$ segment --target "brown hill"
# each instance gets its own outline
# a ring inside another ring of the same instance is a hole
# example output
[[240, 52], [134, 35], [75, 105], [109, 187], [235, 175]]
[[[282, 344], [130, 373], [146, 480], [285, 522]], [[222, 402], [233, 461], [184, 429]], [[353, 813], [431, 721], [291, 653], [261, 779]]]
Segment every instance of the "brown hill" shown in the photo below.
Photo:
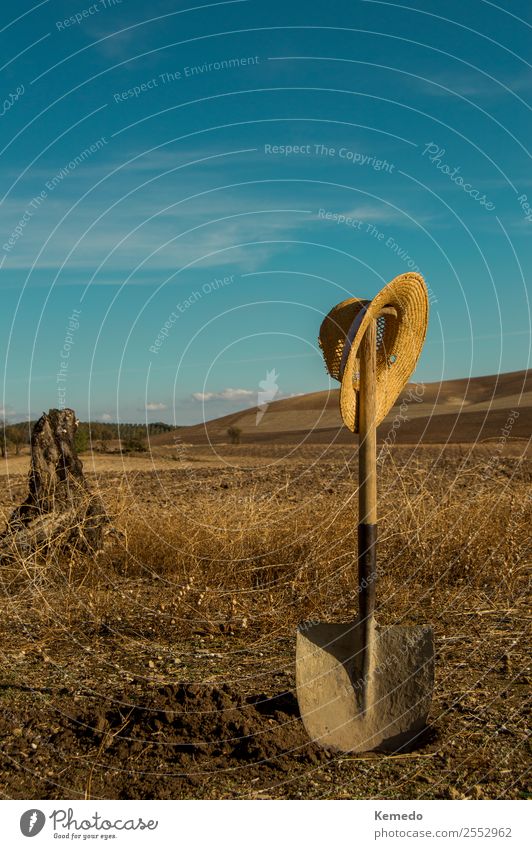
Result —
[[[532, 426], [532, 381], [527, 370], [508, 373], [424, 384], [408, 384], [397, 403], [379, 428], [380, 441], [388, 440], [399, 443], [418, 443], [473, 442], [489, 439], [529, 440]], [[210, 442], [219, 444], [228, 441], [227, 429], [231, 426], [240, 427], [242, 443], [265, 442], [292, 443], [303, 441], [314, 443], [337, 442], [352, 442], [353, 436], [342, 424], [339, 411], [339, 390], [335, 389], [273, 401], [263, 413], [256, 407], [193, 426], [180, 428], [178, 434], [183, 441], [195, 444]], [[162, 435], [152, 440], [155, 444], [166, 444], [168, 436]], [[516, 410], [520, 415], [510, 416]]]

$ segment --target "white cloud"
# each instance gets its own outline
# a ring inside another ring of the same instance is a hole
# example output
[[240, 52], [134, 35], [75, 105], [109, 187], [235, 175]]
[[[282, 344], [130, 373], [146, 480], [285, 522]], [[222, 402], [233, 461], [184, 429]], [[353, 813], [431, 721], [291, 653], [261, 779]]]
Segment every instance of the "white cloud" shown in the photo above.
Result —
[[431, 81], [420, 79], [416, 82], [422, 85], [427, 94], [434, 96], [447, 96], [459, 95], [466, 98], [480, 98], [508, 97], [508, 89], [515, 93], [520, 91], [527, 92], [532, 89], [532, 74], [526, 70], [512, 77], [508, 76], [498, 79], [492, 77], [479, 71], [475, 73], [468, 72], [448, 73], [433, 76]]
[[167, 410], [167, 405], [161, 402], [147, 402], [144, 407], [144, 411], [163, 411]]
[[219, 392], [193, 393], [192, 396], [196, 401], [205, 402], [213, 400], [217, 400], [238, 401], [251, 398], [252, 397], [256, 397], [257, 393], [256, 391], [239, 388], [231, 388], [229, 387]]
[[[5, 269], [29, 268], [45, 244], [39, 259], [39, 268], [59, 268], [68, 254], [65, 246], [77, 245], [68, 259], [68, 269], [88, 269], [105, 262], [105, 269], [96, 276], [95, 284], [107, 283], [107, 273], [140, 265], [140, 270], [169, 269], [178, 270], [191, 265], [201, 268], [229, 266], [244, 271], [256, 270], [273, 255], [286, 251], [285, 240], [302, 225], [304, 216], [294, 212], [280, 212], [275, 209], [264, 210], [264, 198], [241, 198], [226, 191], [176, 204], [163, 187], [155, 200], [146, 196], [147, 189], [117, 207], [122, 212], [110, 223], [109, 214], [102, 216], [102, 207], [109, 203], [104, 191], [74, 210], [69, 199], [51, 195], [46, 201], [47, 216], [40, 210], [31, 218], [7, 258]], [[0, 229], [11, 235], [24, 210], [26, 201], [7, 198], [0, 211]], [[280, 204], [282, 208], [301, 209], [304, 205], [284, 199]], [[51, 238], [50, 233], [64, 214], [65, 219]]]
[[107, 23], [97, 18], [90, 18], [86, 28], [87, 31], [93, 40], [93, 45], [99, 53], [107, 59], [114, 60], [123, 60], [135, 55], [136, 50], [133, 43], [137, 34], [137, 28], [133, 27], [115, 31], [108, 28]]
[[400, 211], [384, 203], [379, 205], [362, 205], [354, 207], [346, 213], [347, 216], [362, 221], [401, 221], [403, 217]]
[[[379, 204], [362, 204], [344, 210], [336, 208], [333, 203], [326, 208], [326, 213], [330, 212], [337, 216], [344, 215], [344, 225], [346, 220], [350, 219], [367, 224], [375, 222], [383, 224], [390, 223], [406, 226], [413, 226], [413, 223], [405, 211], [383, 202]], [[430, 214], [417, 212], [411, 215], [417, 224], [430, 222], [431, 218]], [[326, 219], [319, 211], [310, 216], [312, 220], [334, 225], [338, 219]], [[364, 233], [364, 226], [360, 231]]]
[[105, 422], [109, 422], [113, 420], [113, 419], [112, 415], [106, 412], [105, 412], [100, 415], [100, 421]]

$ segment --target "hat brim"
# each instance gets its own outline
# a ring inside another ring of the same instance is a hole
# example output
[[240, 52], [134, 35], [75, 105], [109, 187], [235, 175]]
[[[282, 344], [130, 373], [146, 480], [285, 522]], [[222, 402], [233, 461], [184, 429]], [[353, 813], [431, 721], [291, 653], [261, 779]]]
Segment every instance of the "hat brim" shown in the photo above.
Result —
[[408, 381], [418, 361], [427, 331], [429, 306], [427, 289], [422, 276], [412, 271], [393, 278], [371, 301], [353, 298], [342, 302], [332, 309], [322, 324], [320, 331], [320, 341], [329, 374], [341, 382], [340, 406], [343, 422], [352, 432], [358, 432], [359, 349], [361, 341], [370, 322], [377, 321], [377, 357], [376, 376], [377, 402], [376, 421], [377, 425], [384, 419]]

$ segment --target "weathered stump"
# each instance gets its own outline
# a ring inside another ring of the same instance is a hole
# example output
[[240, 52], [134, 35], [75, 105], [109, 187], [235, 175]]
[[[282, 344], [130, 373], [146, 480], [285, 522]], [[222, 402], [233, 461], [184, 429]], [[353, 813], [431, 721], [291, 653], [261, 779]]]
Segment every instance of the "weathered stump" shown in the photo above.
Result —
[[83, 473], [83, 464], [77, 454], [74, 442], [78, 421], [72, 409], [52, 409], [38, 420], [33, 429], [31, 439], [31, 466], [29, 476], [29, 492], [25, 500], [11, 515], [6, 530], [0, 537], [0, 558], [10, 554], [25, 555], [44, 550], [53, 543], [59, 543], [61, 547], [93, 552], [101, 551], [111, 527], [110, 520], [100, 497], [91, 492]]

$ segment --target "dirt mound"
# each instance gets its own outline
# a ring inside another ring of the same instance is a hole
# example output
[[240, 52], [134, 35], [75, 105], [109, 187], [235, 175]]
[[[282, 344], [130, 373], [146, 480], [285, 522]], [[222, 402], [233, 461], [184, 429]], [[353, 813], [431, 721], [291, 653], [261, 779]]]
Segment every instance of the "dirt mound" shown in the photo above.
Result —
[[189, 793], [207, 773], [245, 771], [250, 782], [267, 771], [275, 782], [276, 773], [279, 780], [297, 764], [304, 769], [328, 760], [329, 755], [309, 742], [300, 719], [295, 697], [290, 693], [244, 697], [226, 685], [218, 686], [182, 684], [162, 687], [141, 703], [126, 692], [113, 702], [91, 704], [67, 718], [52, 743], [64, 756], [75, 751], [85, 757], [93, 769], [91, 792], [96, 796], [105, 797], [107, 788], [118, 798], [175, 798]]

